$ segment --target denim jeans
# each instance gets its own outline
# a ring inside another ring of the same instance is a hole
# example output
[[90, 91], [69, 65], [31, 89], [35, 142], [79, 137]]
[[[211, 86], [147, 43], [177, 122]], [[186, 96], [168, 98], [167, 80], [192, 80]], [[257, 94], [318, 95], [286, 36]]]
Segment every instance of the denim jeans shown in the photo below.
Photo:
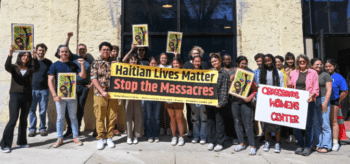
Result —
[[193, 138], [195, 139], [199, 139], [199, 136], [201, 140], [206, 140], [207, 136], [207, 114], [206, 110], [205, 105], [203, 105], [191, 104], [191, 121], [193, 124]]
[[64, 122], [66, 109], [68, 106], [68, 110], [69, 118], [71, 122], [72, 126], [73, 138], [79, 137], [77, 136], [79, 135], [78, 128], [78, 124], [76, 115], [77, 111], [77, 100], [75, 99], [73, 100], [66, 100], [56, 101], [57, 120], [57, 121], [56, 125], [58, 138], [63, 138]]
[[37, 119], [36, 112], [37, 104], [39, 104], [39, 110], [40, 126], [39, 131], [42, 131], [47, 129], [46, 124], [46, 114], [49, 96], [49, 91], [48, 89], [45, 89], [41, 90], [32, 90], [32, 97], [33, 99], [31, 107], [29, 113], [29, 125], [30, 123], [29, 131], [34, 131], [34, 133], [37, 129], [36, 124], [37, 126]]
[[244, 125], [245, 131], [247, 135], [250, 147], [251, 146], [255, 146], [254, 132], [253, 125], [253, 116], [251, 103], [247, 103], [239, 104], [233, 102], [232, 105], [232, 112], [234, 119], [236, 133], [239, 141], [239, 143], [244, 143], [243, 127], [242, 124]]
[[328, 102], [327, 108], [328, 110], [327, 111], [323, 113], [322, 110], [322, 105], [325, 99], [325, 97], [317, 97], [316, 99], [314, 124], [315, 142], [317, 147], [321, 147], [331, 149], [332, 147], [332, 131], [330, 125], [330, 110], [331, 112], [330, 106], [330, 102]]
[[18, 137], [17, 140], [17, 145], [23, 145], [27, 144], [26, 131], [27, 133], [27, 121], [28, 115], [32, 101], [32, 97], [31, 93], [10, 93], [9, 108], [9, 116], [10, 118], [8, 123], [7, 124], [3, 133], [3, 137], [1, 141], [1, 148], [3, 149], [7, 147], [11, 148], [12, 146], [14, 131], [14, 130], [19, 117]]
[[[314, 121], [316, 121], [318, 120], [313, 118], [315, 118], [315, 102], [310, 102], [309, 104], [308, 102], [308, 107], [307, 120], [305, 132], [305, 140], [301, 129], [294, 129], [294, 133], [296, 140], [297, 138], [298, 144], [301, 147], [307, 148], [311, 148], [312, 147], [313, 139], [313, 129]], [[304, 109], [299, 109], [302, 110]]]
[[[77, 113], [76, 115], [78, 123], [78, 131], [80, 130], [81, 122], [84, 115], [84, 112], [86, 100], [88, 96], [89, 90], [89, 88], [83, 85], [77, 85], [76, 89], [77, 103]], [[66, 112], [65, 117], [67, 118], [66, 120], [68, 126], [67, 128], [67, 132], [71, 132], [72, 130], [70, 119], [67, 119], [71, 117], [69, 117], [69, 112]]]
[[[160, 123], [159, 119], [159, 115], [161, 104], [162, 102], [155, 101], [151, 101], [145, 100], [145, 109], [146, 117], [145, 115], [146, 121], [145, 119], [146, 125], [145, 123], [146, 134], [147, 138], [155, 137], [159, 137], [159, 132], [160, 134], [159, 127]], [[152, 123], [152, 117], [153, 119], [153, 126]]]

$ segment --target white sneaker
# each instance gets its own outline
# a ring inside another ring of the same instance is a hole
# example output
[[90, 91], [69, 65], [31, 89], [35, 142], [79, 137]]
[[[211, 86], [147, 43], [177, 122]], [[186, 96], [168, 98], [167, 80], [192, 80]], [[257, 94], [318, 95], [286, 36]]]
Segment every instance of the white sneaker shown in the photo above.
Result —
[[214, 151], [217, 152], [222, 150], [223, 148], [223, 146], [218, 144], [218, 145], [215, 146]]
[[156, 143], [160, 143], [158, 142], [160, 141], [158, 137], [156, 137], [155, 140]]
[[127, 144], [131, 145], [133, 143], [131, 138], [127, 138]]
[[268, 152], [270, 148], [270, 146], [269, 142], [266, 141], [263, 147], [263, 150], [266, 152]]
[[161, 128], [160, 131], [160, 135], [164, 135], [164, 128]]
[[3, 151], [1, 152], [6, 153], [10, 153], [11, 151], [12, 150], [8, 147], [5, 148], [1, 150]]
[[169, 137], [172, 133], [170, 128], [168, 128], [167, 130], [167, 134]]
[[137, 137], [134, 137], [133, 144], [137, 144], [138, 142], [138, 141]]
[[177, 137], [175, 137], [177, 136], [173, 137], [171, 141], [171, 145], [175, 146], [177, 143]]
[[104, 147], [104, 141], [105, 140], [102, 139], [98, 140], [97, 147], [98, 150], [102, 150]]
[[213, 143], [209, 143], [208, 146], [208, 150], [211, 151], [214, 149], [214, 144]]
[[200, 144], [204, 145], [205, 143], [206, 145], [206, 140], [200, 140]]
[[112, 138], [108, 138], [107, 141], [107, 143], [110, 148], [114, 148], [115, 146], [114, 141], [113, 143]]
[[183, 137], [179, 137], [178, 147], [179, 146], [183, 146], [185, 144], [184, 139]]
[[340, 146], [339, 144], [335, 144], [333, 143], [332, 151], [338, 151]]
[[154, 142], [153, 141], [153, 138], [149, 138], [148, 141], [150, 143]]
[[197, 137], [196, 139], [195, 137], [191, 142], [194, 144], [196, 144], [198, 141]]

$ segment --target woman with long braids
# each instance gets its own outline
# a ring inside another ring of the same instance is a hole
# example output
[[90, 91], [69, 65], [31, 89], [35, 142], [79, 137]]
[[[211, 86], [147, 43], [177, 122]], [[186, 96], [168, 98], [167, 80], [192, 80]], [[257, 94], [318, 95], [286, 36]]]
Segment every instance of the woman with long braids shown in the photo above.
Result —
[[[260, 84], [269, 85], [281, 87], [284, 87], [284, 82], [283, 73], [276, 68], [275, 58], [270, 54], [266, 54], [263, 58], [263, 65], [258, 78], [259, 78], [257, 86], [258, 85]], [[281, 149], [280, 146], [280, 133], [281, 129], [280, 126], [267, 123], [264, 123], [264, 125], [265, 143], [263, 149], [264, 151], [268, 152], [270, 148], [269, 137], [269, 133], [271, 132], [275, 132], [276, 136], [276, 141], [274, 153], [280, 153]]]

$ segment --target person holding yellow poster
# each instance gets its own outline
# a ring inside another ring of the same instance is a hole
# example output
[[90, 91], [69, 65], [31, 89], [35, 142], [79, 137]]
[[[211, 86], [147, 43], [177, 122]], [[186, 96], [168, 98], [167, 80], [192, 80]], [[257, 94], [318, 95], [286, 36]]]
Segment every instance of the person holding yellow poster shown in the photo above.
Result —
[[148, 25], [146, 24], [137, 24], [139, 25], [134, 25], [132, 26], [133, 36], [133, 44], [136, 44], [138, 48], [139, 47], [146, 47], [150, 46], [148, 44]]

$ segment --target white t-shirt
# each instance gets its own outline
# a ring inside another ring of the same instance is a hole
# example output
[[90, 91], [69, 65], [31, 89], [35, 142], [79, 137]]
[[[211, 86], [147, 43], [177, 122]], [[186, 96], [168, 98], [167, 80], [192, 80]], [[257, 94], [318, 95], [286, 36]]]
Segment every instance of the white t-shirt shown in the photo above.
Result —
[[22, 76], [28, 71], [26, 70], [20, 70], [20, 72], [22, 75]]

